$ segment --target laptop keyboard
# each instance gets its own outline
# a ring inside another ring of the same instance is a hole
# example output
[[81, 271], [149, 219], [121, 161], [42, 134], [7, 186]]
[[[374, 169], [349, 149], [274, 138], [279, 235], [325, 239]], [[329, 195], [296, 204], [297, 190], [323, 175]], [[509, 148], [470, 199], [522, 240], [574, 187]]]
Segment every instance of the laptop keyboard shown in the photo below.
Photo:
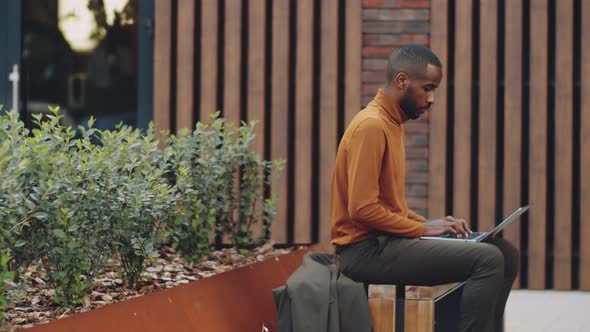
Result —
[[473, 232], [473, 233], [466, 237], [459, 236], [454, 234], [447, 234], [440, 236], [443, 238], [452, 238], [467, 239], [467, 240], [476, 238], [482, 235], [482, 234], [486, 234], [483, 232]]

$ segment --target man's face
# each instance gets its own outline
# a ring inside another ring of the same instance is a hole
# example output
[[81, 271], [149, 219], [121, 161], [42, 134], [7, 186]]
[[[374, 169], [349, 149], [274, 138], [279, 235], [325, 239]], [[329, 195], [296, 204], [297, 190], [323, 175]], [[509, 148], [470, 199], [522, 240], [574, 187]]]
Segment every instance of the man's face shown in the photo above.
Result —
[[417, 119], [428, 110], [434, 103], [434, 93], [437, 87], [439, 86], [442, 79], [442, 68], [429, 64], [426, 69], [425, 73], [419, 75], [415, 75], [409, 79], [409, 83], [400, 101], [400, 105], [405, 114], [411, 119]]

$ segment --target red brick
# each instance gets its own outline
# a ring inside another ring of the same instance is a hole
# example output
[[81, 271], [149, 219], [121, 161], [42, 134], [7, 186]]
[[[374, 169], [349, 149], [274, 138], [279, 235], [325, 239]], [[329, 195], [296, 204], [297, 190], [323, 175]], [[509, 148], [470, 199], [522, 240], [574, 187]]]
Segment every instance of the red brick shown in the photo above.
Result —
[[364, 7], [362, 8], [376, 8], [380, 7], [384, 5], [385, 0], [363, 0], [362, 6]]
[[406, 186], [406, 195], [409, 197], [427, 197], [428, 186], [425, 184], [409, 184], [407, 185]]
[[430, 0], [397, 0], [398, 6], [405, 8], [420, 8], [429, 9], [430, 7]]
[[432, 109], [421, 115], [419, 119], [417, 119], [412, 121], [424, 123], [429, 123], [430, 113], [432, 110]]
[[363, 59], [362, 62], [362, 70], [365, 71], [377, 71], [381, 72], [382, 71], [386, 68], [387, 64], [387, 59]]
[[412, 34], [402, 33], [398, 34], [386, 33], [381, 34], [363, 34], [363, 45], [377, 47], [381, 46], [386, 47], [390, 47], [391, 51], [396, 48], [404, 44], [411, 43], [418, 43], [423, 45], [427, 45], [429, 41], [428, 34]]
[[406, 141], [405, 143], [406, 147], [427, 147], [428, 145], [428, 135], [420, 134], [409, 134], [411, 135], [406, 135]]
[[362, 91], [363, 95], [375, 95], [380, 87], [381, 87], [381, 84], [363, 84], [362, 87]]
[[364, 95], [362, 99], [363, 109], [367, 105], [373, 100], [374, 96], [375, 95]]
[[375, 71], [372, 71], [368, 72], [363, 72], [362, 75], [362, 82], [365, 83], [378, 83], [382, 84], [386, 81], [386, 76], [384, 71], [379, 72]]
[[410, 209], [417, 210], [426, 210], [427, 208], [427, 198], [425, 197], [421, 198], [413, 197], [407, 197], [408, 206]]
[[406, 161], [406, 169], [409, 173], [409, 171], [414, 172], [427, 172], [428, 170], [428, 163], [426, 159], [410, 159]]
[[428, 122], [415, 120], [417, 121], [409, 121], [404, 124], [404, 127], [406, 134], [427, 134], [429, 129], [428, 126]]
[[363, 20], [366, 21], [428, 21], [429, 17], [429, 11], [424, 9], [364, 9], [363, 12]]
[[430, 8], [430, 0], [363, 0], [363, 8], [421, 8], [426, 9]]
[[406, 183], [409, 184], [427, 184], [428, 182], [428, 173], [422, 172], [411, 172], [406, 174]]
[[[389, 54], [403, 44], [414, 43], [429, 45], [429, 38], [430, 0], [363, 0], [362, 97], [363, 105], [369, 103], [378, 89], [385, 80], [384, 71]], [[409, 207], [422, 215], [427, 216], [428, 166], [428, 141], [429, 117], [426, 115], [417, 120], [411, 121], [405, 124], [406, 136], [406, 193]]]
[[362, 56], [365, 58], [369, 57], [373, 57], [388, 58], [391, 53], [393, 49], [390, 47], [374, 47], [366, 46], [368, 47], [363, 47], [362, 52]]
[[400, 34], [405, 33], [429, 33], [429, 21], [381, 21], [377, 22], [373, 21], [364, 21], [362, 29], [363, 33], [387, 33], [385, 34], [398, 33]]
[[409, 147], [407, 148], [406, 149], [406, 158], [407, 160], [418, 159], [427, 159], [428, 157], [428, 148], [426, 147]]

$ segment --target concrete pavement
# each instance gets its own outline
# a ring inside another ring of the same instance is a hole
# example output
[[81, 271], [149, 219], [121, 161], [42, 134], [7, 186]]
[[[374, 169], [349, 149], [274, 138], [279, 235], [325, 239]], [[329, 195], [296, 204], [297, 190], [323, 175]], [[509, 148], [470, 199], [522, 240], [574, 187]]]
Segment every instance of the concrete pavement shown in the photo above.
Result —
[[507, 304], [505, 315], [506, 321], [506, 332], [590, 332], [590, 292], [539, 291], [521, 290], [514, 290], [511, 294]]

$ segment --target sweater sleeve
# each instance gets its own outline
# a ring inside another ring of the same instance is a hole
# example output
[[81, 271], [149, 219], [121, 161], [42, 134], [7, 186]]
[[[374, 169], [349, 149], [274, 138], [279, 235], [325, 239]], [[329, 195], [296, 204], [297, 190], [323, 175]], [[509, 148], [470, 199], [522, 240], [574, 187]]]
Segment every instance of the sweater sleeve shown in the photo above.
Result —
[[380, 120], [369, 118], [360, 123], [353, 133], [348, 145], [347, 157], [348, 179], [348, 211], [353, 220], [363, 223], [372, 228], [381, 231], [408, 237], [417, 237], [423, 235], [425, 225], [401, 215], [393, 213], [384, 206], [379, 197], [379, 181], [383, 156], [385, 152], [386, 144], [385, 130]]
[[413, 220], [416, 221], [421, 222], [421, 223], [427, 220], [426, 218], [421, 215], [410, 209], [409, 211], [408, 209], [408, 218]]

